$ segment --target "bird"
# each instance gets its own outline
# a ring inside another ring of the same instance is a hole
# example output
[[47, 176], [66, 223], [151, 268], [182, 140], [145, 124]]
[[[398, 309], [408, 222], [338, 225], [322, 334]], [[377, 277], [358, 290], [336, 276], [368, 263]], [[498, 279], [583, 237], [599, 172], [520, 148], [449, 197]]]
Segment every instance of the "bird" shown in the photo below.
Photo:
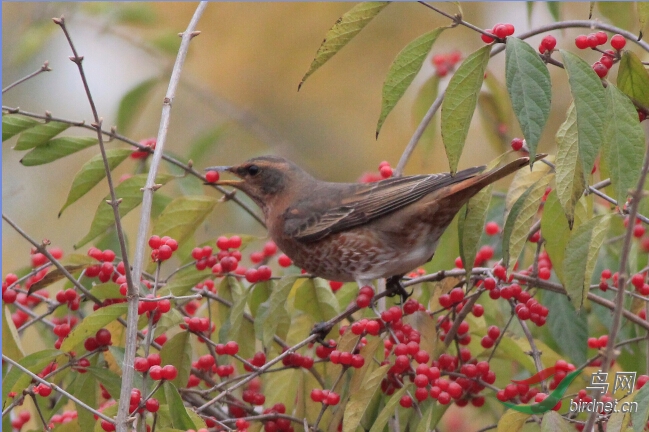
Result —
[[[208, 167], [206, 171], [228, 172], [239, 178], [235, 180], [222, 179], [216, 183], [222, 186], [231, 186], [245, 193], [261, 208], [269, 235], [281, 250], [298, 266], [314, 276], [341, 282], [356, 282], [360, 288], [379, 278], [386, 278], [388, 287], [396, 286], [395, 291], [407, 296], [400, 284], [401, 277], [432, 259], [440, 238], [462, 206], [483, 188], [529, 164], [530, 157], [521, 157], [499, 168], [484, 172], [485, 166], [473, 167], [456, 172], [394, 177], [371, 183], [343, 183], [322, 181], [314, 177], [294, 163], [282, 157], [269, 155], [252, 158], [239, 165]], [[537, 155], [536, 160], [546, 155]]]

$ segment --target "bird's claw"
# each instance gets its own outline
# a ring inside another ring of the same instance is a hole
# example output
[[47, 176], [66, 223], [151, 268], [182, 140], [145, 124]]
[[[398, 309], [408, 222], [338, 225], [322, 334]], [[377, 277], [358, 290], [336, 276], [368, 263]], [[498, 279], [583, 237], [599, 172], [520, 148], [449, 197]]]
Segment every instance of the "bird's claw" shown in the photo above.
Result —
[[390, 291], [389, 297], [393, 297], [399, 295], [403, 304], [413, 293], [414, 289], [408, 293], [401, 283], [401, 276], [394, 276], [387, 279], [386, 284], [386, 289]]
[[316, 324], [315, 324], [313, 328], [310, 333], [312, 335], [316, 335], [317, 337], [316, 341], [328, 348], [335, 348], [330, 346], [328, 342], [324, 339], [334, 326], [329, 323], [325, 322], [321, 322]]

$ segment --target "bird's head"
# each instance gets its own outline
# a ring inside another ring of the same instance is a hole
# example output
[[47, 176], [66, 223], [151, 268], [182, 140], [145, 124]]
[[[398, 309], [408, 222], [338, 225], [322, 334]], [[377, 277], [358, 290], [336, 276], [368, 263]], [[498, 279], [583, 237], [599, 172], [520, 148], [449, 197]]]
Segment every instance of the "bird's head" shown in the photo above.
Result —
[[241, 180], [220, 180], [215, 184], [225, 186], [232, 186], [244, 192], [264, 210], [275, 203], [281, 196], [285, 196], [290, 187], [294, 188], [313, 178], [296, 165], [282, 157], [274, 156], [261, 156], [249, 160], [239, 165], [233, 166], [219, 166], [206, 168], [207, 171], [230, 172]]

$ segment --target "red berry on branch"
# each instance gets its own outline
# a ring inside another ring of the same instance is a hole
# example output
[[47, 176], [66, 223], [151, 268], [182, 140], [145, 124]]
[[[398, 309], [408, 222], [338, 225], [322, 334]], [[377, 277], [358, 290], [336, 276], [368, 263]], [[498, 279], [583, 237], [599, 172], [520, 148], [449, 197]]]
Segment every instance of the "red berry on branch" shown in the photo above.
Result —
[[209, 183], [215, 183], [219, 180], [220, 176], [219, 172], [215, 171], [207, 171], [205, 175], [206, 181]]
[[578, 49], [585, 49], [589, 47], [588, 38], [586, 35], [579, 35], [575, 40], [575, 44]]
[[599, 63], [600, 63], [606, 67], [608, 69], [610, 69], [613, 65], [613, 60], [610, 56], [606, 55], [604, 55], [600, 58]]
[[522, 149], [524, 144], [523, 139], [519, 138], [513, 138], [511, 142], [511, 147], [514, 151], [518, 151]]
[[626, 44], [626, 40], [623, 35], [617, 34], [612, 37], [610, 42], [612, 47], [617, 50], [619, 51], [619, 50], [623, 49]]
[[[481, 34], [481, 38], [483, 42], [488, 44], [493, 42], [494, 40], [494, 38], [490, 36], [483, 34]], [[490, 29], [485, 29], [486, 32], [490, 33], [493, 31]]]
[[602, 45], [606, 43], [608, 39], [608, 38], [607, 34], [603, 31], [598, 31], [600, 32], [595, 33], [595, 35], [597, 39], [599, 45]]
[[604, 78], [607, 74], [608, 73], [608, 69], [605, 65], [598, 61], [593, 64], [592, 67], [595, 72], [600, 78]]
[[497, 234], [500, 232], [500, 228], [498, 224], [492, 221], [487, 223], [485, 226], [485, 231], [487, 235], [492, 236]]
[[546, 35], [542, 40], [541, 44], [549, 51], [551, 51], [555, 48], [557, 41], [555, 37], [551, 35]]

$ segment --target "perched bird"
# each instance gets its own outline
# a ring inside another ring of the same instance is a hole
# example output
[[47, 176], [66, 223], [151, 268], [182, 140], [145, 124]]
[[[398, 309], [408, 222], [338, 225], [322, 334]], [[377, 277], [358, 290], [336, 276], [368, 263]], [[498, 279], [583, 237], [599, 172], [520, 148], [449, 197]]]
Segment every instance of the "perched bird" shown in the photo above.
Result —
[[402, 276], [432, 259], [441, 236], [456, 214], [467, 201], [486, 186], [529, 164], [529, 157], [521, 157], [500, 168], [484, 173], [484, 166], [470, 168], [453, 174], [447, 173], [395, 177], [372, 183], [337, 183], [318, 180], [290, 161], [278, 156], [261, 156], [232, 167], [212, 167], [205, 169], [235, 174], [240, 180], [221, 180], [217, 184], [234, 187], [244, 192], [262, 209], [269, 234], [276, 244], [297, 265], [313, 275], [336, 281], [356, 281], [360, 288], [378, 278], [388, 278], [388, 284], [397, 284]]

